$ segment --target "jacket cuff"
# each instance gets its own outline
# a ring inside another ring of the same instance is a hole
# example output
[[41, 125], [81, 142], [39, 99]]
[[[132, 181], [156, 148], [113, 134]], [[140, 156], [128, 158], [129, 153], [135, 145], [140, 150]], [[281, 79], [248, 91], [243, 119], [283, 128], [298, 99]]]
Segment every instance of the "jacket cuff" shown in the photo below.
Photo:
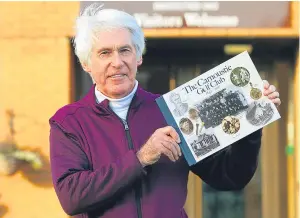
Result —
[[143, 167], [138, 158], [137, 157], [137, 151], [133, 150], [130, 150], [128, 155], [130, 156], [128, 157], [130, 160], [131, 164], [135, 167], [137, 171], [143, 175], [147, 175], [148, 173], [146, 169], [147, 169], [147, 167]]

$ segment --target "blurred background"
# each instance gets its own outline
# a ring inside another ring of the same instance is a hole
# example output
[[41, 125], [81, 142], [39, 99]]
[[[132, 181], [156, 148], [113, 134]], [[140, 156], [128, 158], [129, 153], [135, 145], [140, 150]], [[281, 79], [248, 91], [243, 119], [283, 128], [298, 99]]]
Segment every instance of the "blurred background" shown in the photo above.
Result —
[[[248, 50], [262, 78], [267, 80], [279, 89], [282, 103], [279, 109], [282, 118], [264, 129], [263, 139], [259, 167], [251, 182], [242, 192], [217, 192], [206, 185], [191, 173], [188, 186], [188, 197], [185, 207], [190, 218], [300, 218], [299, 186], [300, 156], [300, 83], [299, 60], [299, 1], [265, 2], [254, 1], [244, 2], [204, 1], [184, 2], [128, 2], [121, 2], [103, 2], [105, 8], [122, 9], [134, 15], [145, 31], [147, 47], [144, 57], [144, 62], [138, 73], [137, 78], [142, 86], [149, 91], [163, 94], [243, 51]], [[82, 97], [93, 83], [88, 75], [83, 72], [74, 53], [71, 40], [74, 35], [74, 21], [79, 12], [91, 2], [84, 1], [58, 2], [34, 1], [36, 2], [0, 2], [0, 183], [0, 218], [68, 218], [60, 206], [52, 187], [49, 163], [49, 131], [48, 120], [57, 109]]]

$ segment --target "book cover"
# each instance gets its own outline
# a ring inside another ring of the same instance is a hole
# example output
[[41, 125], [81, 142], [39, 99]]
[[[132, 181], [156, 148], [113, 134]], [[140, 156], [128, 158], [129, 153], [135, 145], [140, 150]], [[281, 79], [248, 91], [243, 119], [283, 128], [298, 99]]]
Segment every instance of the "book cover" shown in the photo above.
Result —
[[257, 70], [248, 53], [245, 51], [202, 74], [156, 99], [156, 101], [168, 124], [176, 129], [180, 136], [181, 141], [180, 146], [183, 153], [189, 165], [193, 165], [198, 162], [219, 151], [250, 134], [275, 121], [281, 118], [276, 106], [262, 93], [263, 89], [263, 82]]

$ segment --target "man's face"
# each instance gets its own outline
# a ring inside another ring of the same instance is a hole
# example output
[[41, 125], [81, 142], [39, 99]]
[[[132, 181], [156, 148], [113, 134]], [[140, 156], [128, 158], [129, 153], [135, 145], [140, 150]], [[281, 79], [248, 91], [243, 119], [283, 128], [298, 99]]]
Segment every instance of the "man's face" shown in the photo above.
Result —
[[129, 94], [132, 90], [135, 84], [135, 79], [138, 66], [142, 64], [142, 59], [137, 60], [136, 55], [136, 51], [133, 45], [131, 40], [131, 36], [129, 31], [125, 29], [113, 29], [108, 31], [103, 31], [98, 34], [97, 40], [94, 46], [91, 54], [90, 65], [88, 66], [83, 66], [86, 71], [90, 73], [94, 80], [97, 86], [97, 89], [107, 96], [111, 98], [120, 98], [124, 97]]

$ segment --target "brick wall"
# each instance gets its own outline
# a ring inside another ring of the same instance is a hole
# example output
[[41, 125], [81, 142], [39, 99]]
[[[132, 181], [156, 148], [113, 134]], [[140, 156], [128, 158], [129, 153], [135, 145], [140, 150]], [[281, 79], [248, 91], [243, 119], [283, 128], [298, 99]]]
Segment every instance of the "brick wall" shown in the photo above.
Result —
[[0, 37], [10, 38], [27, 37], [31, 37], [35, 38], [40, 37], [62, 37], [71, 36], [73, 33], [73, 27], [74, 19], [79, 9], [79, 2], [44, 2], [41, 1], [37, 2], [0, 2]]
[[67, 216], [61, 209], [51, 184], [49, 161], [49, 145], [48, 140], [49, 134], [48, 119], [58, 108], [70, 102], [70, 85], [71, 70], [70, 45], [69, 38], [73, 33], [73, 23], [79, 9], [79, 3], [75, 2], [0, 2], [0, 121], [0, 141], [3, 141], [8, 133], [8, 124], [5, 115], [5, 110], [12, 109], [15, 114], [15, 139], [19, 147], [39, 150], [47, 161], [42, 172], [38, 174], [24, 167], [14, 175], [9, 177], [0, 176], [0, 217], [7, 218], [62, 218]]

